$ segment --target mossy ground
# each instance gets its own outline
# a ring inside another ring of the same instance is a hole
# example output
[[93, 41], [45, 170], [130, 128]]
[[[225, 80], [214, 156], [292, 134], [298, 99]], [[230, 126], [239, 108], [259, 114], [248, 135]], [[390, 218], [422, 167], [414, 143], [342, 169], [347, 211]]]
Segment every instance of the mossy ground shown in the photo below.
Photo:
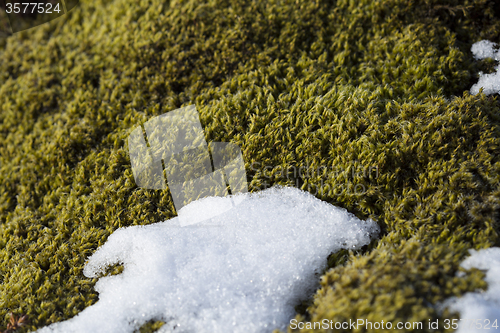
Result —
[[[451, 296], [487, 286], [478, 270], [459, 278], [455, 275], [469, 248], [479, 249], [500, 244], [500, 106], [496, 97], [472, 96], [466, 92], [477, 79], [477, 71], [491, 69], [491, 62], [475, 62], [469, 50], [472, 44], [482, 39], [500, 42], [500, 6], [493, 1], [447, 0], [228, 1], [84, 0], [68, 14], [52, 22], [0, 40], [0, 290], [0, 317], [6, 325], [10, 312], [30, 314], [29, 331], [73, 316], [98, 300], [92, 281], [81, 274], [86, 259], [118, 227], [158, 222], [176, 216], [169, 192], [136, 188], [125, 142], [131, 129], [149, 118], [189, 104], [197, 104], [208, 140], [235, 142], [242, 147], [252, 191], [276, 184], [298, 184], [328, 202], [348, 209], [360, 217], [375, 219], [384, 231], [380, 240], [363, 251], [332, 256], [318, 290], [297, 318], [318, 321], [325, 318], [337, 321], [356, 319], [395, 321], [424, 321], [455, 316], [449, 313], [439, 314], [433, 305]], [[277, 176], [282, 168], [306, 166], [315, 169], [323, 167], [339, 171], [291, 179]], [[350, 171], [377, 166], [377, 175]], [[151, 323], [140, 331], [151, 331], [162, 323]], [[366, 189], [361, 193], [350, 190], [359, 183]], [[314, 187], [323, 183], [322, 192]]]

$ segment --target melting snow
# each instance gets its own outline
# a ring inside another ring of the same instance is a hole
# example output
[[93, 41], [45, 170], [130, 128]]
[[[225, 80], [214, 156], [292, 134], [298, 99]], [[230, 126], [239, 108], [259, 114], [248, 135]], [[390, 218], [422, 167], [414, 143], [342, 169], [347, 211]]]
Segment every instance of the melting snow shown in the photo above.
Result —
[[[99, 301], [71, 319], [42, 328], [37, 332], [94, 332], [119, 333], [132, 332], [150, 320], [162, 320], [166, 322], [159, 332], [194, 332], [198, 333], [237, 332], [270, 332], [277, 328], [284, 329], [295, 314], [294, 306], [310, 295], [318, 285], [318, 275], [325, 266], [327, 255], [342, 248], [355, 249], [367, 244], [379, 231], [377, 224], [372, 220], [363, 221], [344, 210], [324, 202], [307, 193], [294, 188], [273, 188], [254, 194], [244, 194], [237, 196], [241, 203], [231, 210], [202, 223], [182, 227], [177, 217], [167, 221], [145, 226], [136, 226], [119, 229], [110, 236], [105, 244], [90, 257], [83, 273], [88, 277], [99, 277], [111, 265], [122, 263], [125, 269], [118, 275], [100, 277], [95, 287], [99, 294]], [[229, 197], [213, 197], [200, 200], [183, 208], [193, 214], [200, 214], [233, 199]]]
[[[459, 312], [461, 319], [459, 323], [458, 333], [473, 332], [496, 331], [500, 324], [500, 247], [485, 249], [480, 251], [470, 250], [471, 256], [462, 262], [461, 266], [467, 269], [475, 268], [486, 271], [486, 275], [485, 280], [488, 284], [488, 290], [484, 291], [469, 293], [460, 298], [453, 298], [444, 303], [444, 306], [449, 306], [450, 310]], [[481, 329], [477, 328], [481, 325]]]
[[[482, 91], [487, 95], [496, 93], [500, 93], [500, 64], [495, 67], [496, 71], [495, 73], [487, 74], [480, 73], [480, 77], [478, 83], [474, 84], [470, 90], [472, 94], [478, 94], [481, 88], [485, 89]], [[495, 51], [496, 44], [487, 40], [483, 40], [472, 45], [471, 50], [477, 60], [481, 59], [492, 58], [498, 61], [500, 60], [500, 51]]]

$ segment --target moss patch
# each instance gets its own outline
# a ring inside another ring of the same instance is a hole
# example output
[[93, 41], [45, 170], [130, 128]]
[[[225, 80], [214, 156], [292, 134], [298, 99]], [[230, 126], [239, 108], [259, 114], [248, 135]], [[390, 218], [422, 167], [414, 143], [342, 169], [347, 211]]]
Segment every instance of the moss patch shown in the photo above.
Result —
[[[168, 192], [139, 189], [134, 183], [125, 140], [132, 128], [152, 117], [194, 102], [199, 110], [208, 140], [235, 142], [242, 147], [252, 191], [276, 184], [296, 185], [363, 218], [373, 217], [384, 230], [383, 238], [369, 250], [331, 259], [332, 269], [326, 272], [306, 315], [315, 320], [368, 319], [390, 321], [417, 321], [440, 317], [433, 305], [447, 297], [486, 286], [478, 270], [459, 278], [455, 274], [468, 249], [499, 245], [500, 110], [497, 98], [464, 93], [477, 79], [477, 71], [488, 63], [476, 63], [469, 52], [471, 44], [485, 38], [499, 42], [500, 8], [492, 1], [415, 0], [339, 1], [140, 1], [83, 1], [67, 15], [47, 24], [4, 38], [0, 44], [0, 297], [0, 316], [6, 325], [10, 312], [30, 314], [31, 324], [24, 330], [32, 330], [73, 316], [98, 300], [91, 281], [81, 274], [86, 259], [118, 227], [158, 222], [176, 215]], [[307, 176], [281, 172], [292, 167], [323, 171]]]

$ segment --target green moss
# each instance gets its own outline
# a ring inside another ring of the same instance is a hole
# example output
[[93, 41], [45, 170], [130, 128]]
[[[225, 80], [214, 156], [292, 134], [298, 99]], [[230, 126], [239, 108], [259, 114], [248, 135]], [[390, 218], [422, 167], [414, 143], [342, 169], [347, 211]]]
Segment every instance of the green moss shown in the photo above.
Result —
[[[500, 109], [496, 98], [464, 93], [477, 79], [477, 71], [488, 64], [475, 62], [469, 52], [471, 44], [486, 37], [497, 42], [500, 30], [499, 7], [491, 1], [403, 0], [355, 1], [204, 1], [83, 1], [67, 15], [43, 26], [10, 36], [0, 43], [0, 306], [0, 316], [6, 324], [9, 312], [30, 314], [29, 331], [71, 317], [98, 300], [91, 280], [81, 274], [87, 257], [118, 227], [153, 223], [173, 217], [175, 211], [168, 191], [143, 190], [134, 184], [125, 140], [132, 128], [154, 116], [195, 102], [209, 141], [233, 141], [242, 147], [252, 191], [276, 184], [297, 184], [321, 199], [348, 209], [360, 217], [375, 219], [384, 231], [381, 240], [362, 252], [334, 255], [306, 314], [313, 320], [358, 318], [403, 321], [425, 320], [440, 317], [433, 306], [447, 297], [486, 286], [478, 270], [457, 278], [455, 274], [468, 249], [499, 245]], [[283, 177], [283, 170], [302, 167], [323, 172], [305, 176], [292, 173]]]
[[164, 324], [164, 322], [160, 321], [150, 321], [142, 326], [137, 332], [138, 333], [144, 333], [155, 332], [159, 330]]

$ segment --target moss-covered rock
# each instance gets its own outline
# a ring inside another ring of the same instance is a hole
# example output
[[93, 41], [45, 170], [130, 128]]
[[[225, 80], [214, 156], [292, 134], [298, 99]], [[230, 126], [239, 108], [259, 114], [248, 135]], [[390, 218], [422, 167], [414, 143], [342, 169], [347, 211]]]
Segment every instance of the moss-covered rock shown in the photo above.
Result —
[[454, 314], [437, 314], [434, 305], [448, 297], [486, 286], [478, 270], [459, 278], [455, 274], [468, 249], [498, 245], [500, 194], [500, 107], [496, 98], [465, 93], [477, 79], [477, 71], [491, 64], [474, 61], [469, 51], [472, 43], [485, 38], [499, 42], [500, 8], [492, 1], [480, 0], [272, 1], [141, 1], [85, 1], [62, 18], [3, 39], [0, 45], [0, 287], [0, 315], [6, 325], [10, 312], [30, 314], [29, 331], [73, 316], [97, 300], [92, 281], [81, 274], [86, 259], [118, 227], [158, 222], [176, 215], [169, 192], [136, 188], [125, 141], [132, 128], [152, 117], [194, 102], [199, 110], [208, 140], [236, 142], [242, 148], [252, 191], [277, 184], [298, 186], [363, 218], [373, 217], [383, 229], [382, 239], [363, 251], [330, 259], [331, 268], [321, 278], [321, 287], [297, 319], [318, 320], [366, 319], [392, 321], [424, 321]]

